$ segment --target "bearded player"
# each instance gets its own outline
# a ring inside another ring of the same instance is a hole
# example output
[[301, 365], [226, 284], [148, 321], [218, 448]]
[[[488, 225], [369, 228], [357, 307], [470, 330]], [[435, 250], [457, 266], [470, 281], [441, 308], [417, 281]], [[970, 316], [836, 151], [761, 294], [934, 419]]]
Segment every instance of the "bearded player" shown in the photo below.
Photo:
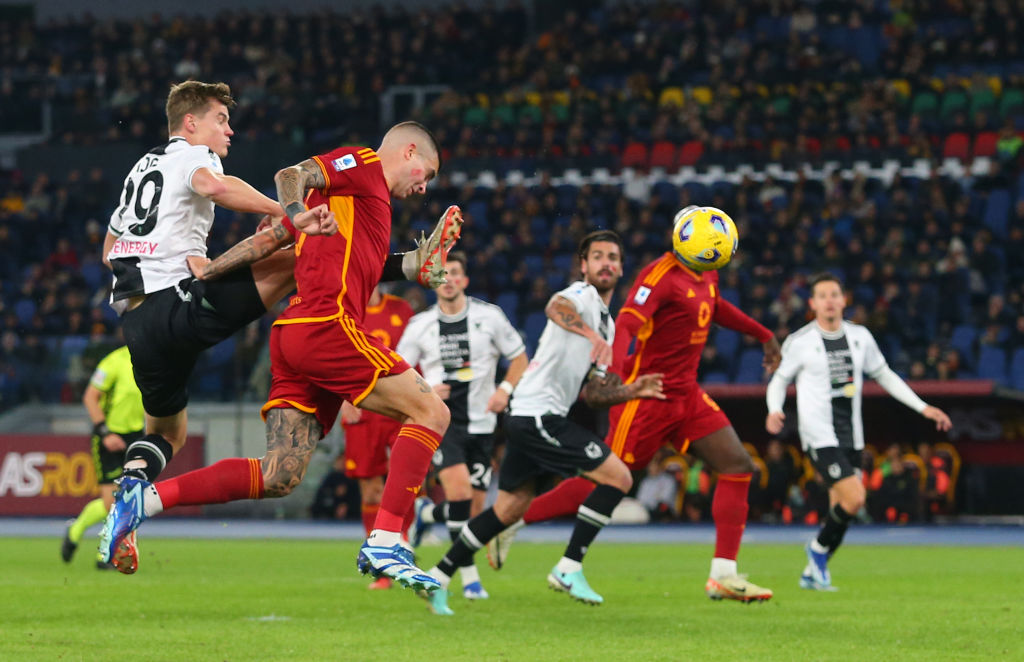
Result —
[[[611, 407], [607, 444], [633, 472], [645, 469], [658, 449], [669, 443], [679, 452], [692, 452], [719, 474], [711, 509], [716, 529], [715, 551], [704, 592], [713, 600], [732, 599], [744, 602], [770, 600], [773, 591], [757, 586], [738, 573], [736, 560], [748, 512], [747, 496], [754, 465], [724, 412], [697, 384], [697, 368], [712, 322], [756, 338], [763, 344], [765, 369], [773, 372], [780, 360], [780, 346], [770, 331], [721, 297], [716, 269], [727, 264], [736, 247], [735, 225], [723, 211], [708, 207], [687, 207], [676, 215], [673, 233], [673, 249], [642, 269], [618, 315], [613, 349], [615, 371], [627, 385], [649, 372], [664, 373], [664, 399], [636, 399]], [[533, 501], [522, 522], [530, 523], [574, 513], [595, 487], [584, 478], [572, 478]], [[489, 549], [489, 558], [495, 568], [502, 566], [513, 534], [507, 533]], [[711, 240], [709, 245], [698, 241], [698, 233]], [[634, 338], [636, 343], [632, 354], [627, 351]]]

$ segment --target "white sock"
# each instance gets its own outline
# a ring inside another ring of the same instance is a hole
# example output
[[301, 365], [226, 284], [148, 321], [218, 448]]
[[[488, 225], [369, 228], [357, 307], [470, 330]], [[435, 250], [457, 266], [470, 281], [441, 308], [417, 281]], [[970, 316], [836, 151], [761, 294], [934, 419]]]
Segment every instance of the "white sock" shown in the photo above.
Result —
[[475, 564], [468, 566], [464, 566], [460, 568], [460, 573], [463, 587], [464, 587], [475, 582], [480, 582], [479, 572], [477, 566]]
[[430, 504], [421, 509], [419, 515], [423, 522], [427, 524], [434, 524], [435, 520], [433, 515], [433, 511], [434, 505]]
[[452, 578], [442, 572], [435, 566], [428, 571], [431, 576], [438, 580], [443, 590], [447, 590], [449, 586]]
[[143, 511], [146, 517], [151, 517], [163, 511], [164, 509], [161, 498], [154, 485], [145, 488], [143, 499]]
[[827, 554], [829, 550], [825, 547], [820, 544], [816, 538], [810, 542], [810, 546], [813, 551], [820, 554]]
[[583, 570], [582, 569], [582, 563], [563, 556], [556, 565], [555, 570], [562, 573], [569, 574]]
[[381, 547], [392, 547], [401, 543], [401, 533], [378, 529], [374, 529], [366, 541], [372, 546]]
[[713, 558], [711, 564], [710, 577], [714, 579], [720, 579], [726, 577], [738, 575], [737, 561], [723, 558]]

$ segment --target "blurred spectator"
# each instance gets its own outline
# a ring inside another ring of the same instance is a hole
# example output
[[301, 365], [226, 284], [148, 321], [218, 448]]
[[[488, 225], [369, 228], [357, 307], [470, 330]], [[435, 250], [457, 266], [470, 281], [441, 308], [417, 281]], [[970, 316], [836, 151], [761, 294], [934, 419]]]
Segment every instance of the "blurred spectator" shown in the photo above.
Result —
[[360, 500], [359, 487], [355, 480], [348, 478], [345, 474], [344, 455], [340, 454], [335, 459], [331, 469], [324, 477], [317, 489], [313, 501], [310, 506], [310, 516], [315, 519], [332, 519], [339, 520], [358, 519], [360, 511]]
[[898, 444], [893, 444], [886, 450], [885, 459], [874, 471], [871, 477], [868, 499], [868, 510], [872, 518], [876, 521], [902, 524], [919, 519], [919, 495], [918, 478], [908, 468]]
[[640, 481], [636, 494], [636, 498], [650, 513], [652, 521], [664, 521], [673, 519], [678, 516], [676, 509], [676, 498], [679, 487], [678, 477], [682, 471], [682, 467], [678, 461], [666, 463], [670, 452], [664, 451], [657, 453], [648, 466], [646, 476]]

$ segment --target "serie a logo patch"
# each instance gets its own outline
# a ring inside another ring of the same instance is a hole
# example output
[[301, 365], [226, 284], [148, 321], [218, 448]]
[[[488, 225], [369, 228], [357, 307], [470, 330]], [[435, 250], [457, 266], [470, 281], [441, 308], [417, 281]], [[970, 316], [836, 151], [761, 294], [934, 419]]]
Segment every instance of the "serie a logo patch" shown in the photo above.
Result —
[[646, 302], [651, 292], [649, 288], [645, 286], [641, 286], [637, 291], [634, 298], [635, 303], [642, 305]]
[[332, 165], [336, 171], [341, 171], [355, 167], [358, 165], [358, 164], [353, 154], [347, 154], [332, 161]]

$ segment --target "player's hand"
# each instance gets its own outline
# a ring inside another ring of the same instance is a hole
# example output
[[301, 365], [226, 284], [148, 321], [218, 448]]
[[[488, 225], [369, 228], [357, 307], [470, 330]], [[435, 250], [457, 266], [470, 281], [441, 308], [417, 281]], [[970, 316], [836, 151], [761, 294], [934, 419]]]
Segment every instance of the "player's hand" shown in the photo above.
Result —
[[498, 388], [490, 397], [487, 404], [487, 411], [494, 413], [500, 413], [504, 411], [508, 405], [509, 399], [509, 395], [502, 389]]
[[205, 275], [205, 268], [211, 261], [209, 258], [200, 256], [188, 256], [186, 259], [188, 266], [193, 275], [199, 280], [203, 280]]
[[255, 232], [257, 233], [270, 228], [274, 223], [276, 219], [279, 223], [283, 216], [272, 216], [268, 214], [262, 217], [257, 227]]
[[771, 339], [763, 344], [763, 348], [764, 356], [762, 364], [767, 373], [771, 374], [777, 369], [781, 361], [781, 348], [779, 343], [773, 334]]
[[608, 366], [612, 364], [613, 352], [610, 344], [595, 333], [591, 341], [592, 345], [592, 349], [590, 357], [591, 363], [601, 366]]
[[357, 423], [361, 420], [362, 414], [362, 410], [346, 401], [342, 401], [341, 414], [342, 423], [349, 425]]
[[784, 425], [785, 414], [781, 412], [772, 412], [767, 415], [765, 422], [765, 428], [770, 434], [775, 435], [779, 434], [782, 430]]
[[665, 400], [666, 396], [663, 392], [663, 373], [652, 373], [639, 376], [632, 384], [635, 389], [634, 398], [648, 398]]
[[440, 383], [432, 387], [435, 392], [442, 400], [446, 400], [449, 398], [451, 391], [451, 386], [446, 383]]
[[926, 418], [935, 422], [937, 430], [945, 432], [950, 430], [952, 426], [951, 420], [947, 414], [939, 408], [929, 405], [922, 411], [922, 415]]
[[301, 232], [311, 235], [332, 235], [336, 233], [338, 229], [334, 213], [328, 209], [327, 204], [321, 204], [298, 214], [292, 219], [294, 227]]
[[109, 434], [105, 435], [102, 441], [104, 447], [111, 452], [119, 452], [126, 449], [127, 445], [122, 437], [114, 432]]

